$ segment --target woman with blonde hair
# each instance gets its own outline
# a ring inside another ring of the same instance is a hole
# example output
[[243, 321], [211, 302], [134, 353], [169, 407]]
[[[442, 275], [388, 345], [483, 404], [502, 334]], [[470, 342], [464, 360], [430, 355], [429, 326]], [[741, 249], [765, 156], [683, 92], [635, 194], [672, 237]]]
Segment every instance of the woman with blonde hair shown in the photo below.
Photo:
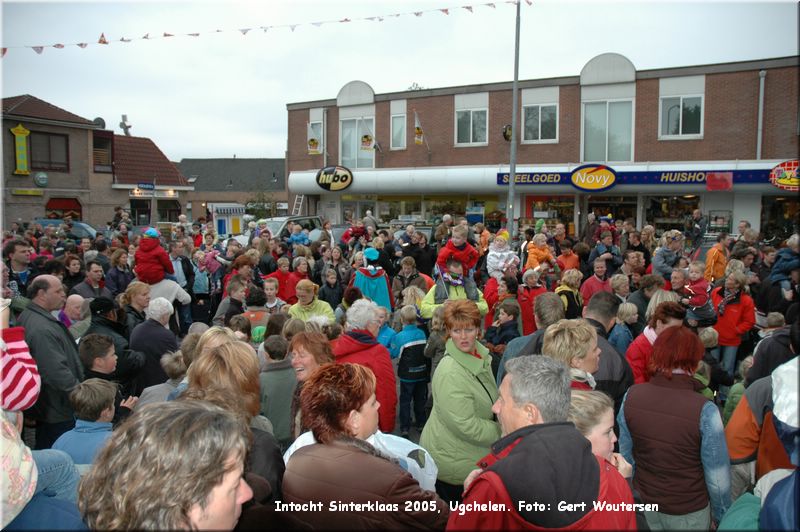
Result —
[[654, 226], [650, 225], [645, 225], [641, 231], [641, 243], [650, 253], [651, 258], [657, 246], [657, 242], [655, 236], [655, 230]]
[[321, 316], [326, 318], [331, 322], [335, 321], [334, 311], [328, 303], [317, 298], [319, 287], [311, 281], [307, 279], [303, 279], [297, 283], [295, 290], [297, 298], [297, 303], [291, 305], [288, 311], [290, 317], [306, 321], [315, 316]]
[[619, 305], [614, 325], [608, 336], [608, 341], [614, 346], [618, 353], [624, 356], [630, 344], [633, 340], [633, 333], [630, 327], [634, 325], [638, 322], [638, 307], [632, 303], [626, 302]]
[[146, 320], [146, 316], [145, 311], [150, 303], [150, 285], [139, 281], [134, 281], [129, 283], [124, 293], [118, 296], [118, 302], [125, 312], [127, 332], [129, 337], [135, 327]]
[[614, 429], [614, 404], [611, 398], [603, 392], [595, 391], [572, 390], [569, 411], [567, 420], [574, 424], [577, 430], [591, 443], [592, 453], [604, 459], [618, 470], [623, 477], [629, 478], [633, 475], [632, 467], [621, 454], [614, 452], [614, 445], [617, 439]]
[[616, 274], [611, 277], [609, 281], [613, 294], [623, 303], [627, 301], [627, 299], [630, 294], [630, 280], [627, 275], [621, 274]]
[[547, 328], [543, 338], [542, 354], [564, 363], [570, 369], [571, 377], [571, 385], [572, 389], [593, 390], [595, 386], [595, 381], [593, 375], [599, 368], [600, 349], [597, 343], [597, 333], [593, 326], [583, 319], [562, 319]]
[[[260, 476], [267, 480], [272, 489], [272, 500], [281, 500], [281, 485], [283, 474], [285, 468], [279, 446], [271, 432], [265, 429], [272, 426], [260, 413], [260, 370], [258, 358], [249, 344], [237, 340], [203, 351], [187, 370], [188, 387], [179, 400], [192, 399], [207, 400], [233, 412], [247, 421], [253, 435], [253, 444], [248, 455], [248, 471]], [[219, 403], [214, 398], [220, 394], [232, 395], [238, 399], [232, 403]]]
[[573, 319], [581, 317], [583, 306], [583, 301], [579, 291], [583, 273], [577, 269], [568, 269], [562, 273], [561, 284], [555, 289], [555, 293], [558, 294], [564, 306], [565, 316], [566, 319]]

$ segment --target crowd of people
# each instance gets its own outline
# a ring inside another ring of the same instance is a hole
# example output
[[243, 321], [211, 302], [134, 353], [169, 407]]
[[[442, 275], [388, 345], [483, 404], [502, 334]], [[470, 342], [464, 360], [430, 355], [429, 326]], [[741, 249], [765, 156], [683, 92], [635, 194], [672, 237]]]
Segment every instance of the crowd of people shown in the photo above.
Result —
[[798, 529], [798, 353], [800, 349], [800, 238], [796, 233], [776, 248], [759, 244], [759, 233], [741, 220], [737, 235], [707, 235], [703, 214], [696, 210], [687, 231], [672, 229], [658, 236], [652, 226], [590, 213], [580, 234], [568, 235], [564, 224], [539, 221], [514, 235], [447, 214], [429, 237], [411, 225], [396, 234], [370, 215], [353, 223], [338, 241], [326, 221], [318, 241], [310, 241], [307, 227], [290, 223], [285, 234], [272, 235], [264, 219], [252, 224], [247, 245], [234, 238], [219, 239], [212, 223], [179, 221], [168, 235], [150, 227], [135, 235], [122, 208], [97, 239], [75, 239], [69, 223], [4, 232], [2, 274], [3, 529], [341, 529], [345, 528], [514, 529]]

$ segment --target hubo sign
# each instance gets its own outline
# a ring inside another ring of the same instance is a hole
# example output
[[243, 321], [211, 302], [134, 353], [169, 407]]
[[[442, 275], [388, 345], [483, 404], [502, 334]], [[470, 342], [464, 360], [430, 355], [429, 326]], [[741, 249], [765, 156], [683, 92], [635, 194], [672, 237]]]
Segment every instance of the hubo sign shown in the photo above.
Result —
[[353, 174], [348, 168], [341, 166], [330, 166], [320, 169], [316, 176], [316, 182], [322, 189], [333, 192], [344, 190], [352, 184], [353, 180]]
[[602, 165], [591, 164], [579, 167], [573, 171], [570, 177], [570, 181], [573, 186], [579, 190], [593, 192], [603, 191], [613, 187], [616, 181], [616, 173], [609, 167]]

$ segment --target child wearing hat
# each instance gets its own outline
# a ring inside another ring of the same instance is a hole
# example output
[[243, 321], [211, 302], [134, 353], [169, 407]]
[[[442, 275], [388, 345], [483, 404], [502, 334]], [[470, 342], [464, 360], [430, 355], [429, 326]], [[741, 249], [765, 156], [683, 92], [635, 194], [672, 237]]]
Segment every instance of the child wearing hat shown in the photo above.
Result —
[[504, 273], [509, 266], [520, 264], [520, 258], [508, 245], [509, 236], [507, 231], [503, 230], [498, 233], [490, 245], [486, 260], [487, 272], [489, 276], [499, 280], [503, 277]]
[[148, 228], [144, 233], [139, 245], [134, 256], [135, 260], [135, 264], [134, 272], [139, 280], [148, 284], [155, 284], [163, 280], [167, 274], [174, 275], [174, 269], [167, 253], [161, 245], [159, 232], [154, 228]]

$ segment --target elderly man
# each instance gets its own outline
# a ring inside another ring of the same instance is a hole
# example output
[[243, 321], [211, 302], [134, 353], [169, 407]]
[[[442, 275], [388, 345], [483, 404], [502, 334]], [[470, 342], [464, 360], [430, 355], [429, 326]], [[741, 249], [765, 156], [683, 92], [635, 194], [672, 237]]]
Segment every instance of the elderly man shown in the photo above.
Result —
[[146, 311], [147, 319], [136, 327], [131, 334], [130, 341], [130, 349], [144, 353], [145, 362], [140, 374], [138, 384], [140, 389], [166, 382], [168, 378], [160, 363], [161, 357], [168, 352], [172, 352], [178, 350], [178, 345], [176, 337], [168, 328], [173, 309], [172, 303], [163, 297], [156, 297], [150, 301]]
[[[566, 422], [570, 404], [570, 371], [563, 363], [543, 356], [523, 356], [507, 362], [505, 375], [492, 410], [497, 416], [504, 436], [492, 446], [492, 452], [479, 461], [480, 468], [466, 478], [463, 505], [465, 509], [487, 506], [486, 511], [451, 511], [447, 530], [499, 530], [533, 528], [636, 530], [635, 514], [632, 507], [633, 497], [626, 481], [614, 467], [603, 458], [593, 455], [590, 442], [570, 423]], [[624, 505], [598, 512], [595, 504]]]
[[113, 300], [113, 295], [109, 289], [105, 287], [104, 278], [104, 271], [100, 262], [93, 260], [86, 263], [86, 277], [84, 281], [74, 286], [70, 292], [70, 295], [75, 294], [81, 295], [86, 299], [91, 299], [99, 297], [106, 297]]
[[58, 320], [62, 323], [69, 329], [73, 324], [81, 320], [82, 309], [85, 299], [82, 295], [74, 294], [66, 298], [66, 302], [63, 308], [58, 313]]
[[379, 427], [382, 432], [393, 433], [396, 420], [397, 392], [395, 375], [388, 350], [376, 340], [381, 324], [379, 317], [379, 308], [374, 302], [361, 298], [351, 305], [346, 314], [346, 332], [340, 336], [333, 349], [336, 364], [353, 363], [364, 365], [372, 370], [376, 378], [376, 398], [380, 404], [379, 413]]
[[74, 412], [69, 400], [69, 392], [82, 381], [84, 376], [76, 343], [74, 339], [67, 329], [51, 312], [62, 309], [66, 298], [63, 285], [59, 279], [50, 275], [42, 275], [33, 280], [28, 289], [27, 296], [31, 301], [26, 310], [20, 315], [19, 324], [25, 328], [25, 339], [29, 346], [31, 354], [36, 361], [42, 380], [42, 388], [39, 399], [33, 408], [28, 411], [30, 418], [37, 420], [36, 433], [36, 449], [49, 449], [58, 437], [74, 427]]

